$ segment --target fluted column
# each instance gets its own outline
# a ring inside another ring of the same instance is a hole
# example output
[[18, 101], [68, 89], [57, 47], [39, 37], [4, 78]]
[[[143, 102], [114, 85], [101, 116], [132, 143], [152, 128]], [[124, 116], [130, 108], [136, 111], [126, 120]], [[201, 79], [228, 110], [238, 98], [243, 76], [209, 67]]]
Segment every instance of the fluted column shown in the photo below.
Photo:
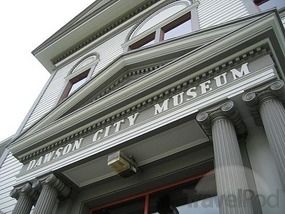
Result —
[[228, 101], [223, 104], [199, 113], [196, 118], [197, 120], [208, 135], [212, 138], [214, 150], [215, 167], [215, 171], [217, 190], [221, 214], [231, 214], [254, 213], [252, 207], [251, 201], [249, 199], [253, 196], [247, 195], [249, 191], [239, 146], [237, 135], [245, 137], [246, 133], [246, 128], [239, 115], [232, 101]]
[[10, 196], [17, 199], [17, 202], [13, 210], [12, 214], [29, 214], [35, 201], [38, 196], [38, 192], [32, 188], [31, 184], [30, 183], [26, 183], [25, 185], [18, 189], [19, 188], [15, 188], [10, 192]]
[[70, 188], [64, 184], [61, 180], [56, 177], [56, 176], [52, 174], [48, 176], [43, 180], [37, 180], [33, 183], [33, 187], [39, 189], [41, 189], [39, 198], [38, 199], [33, 214], [51, 214], [53, 210], [57, 203], [58, 197], [60, 195], [67, 196], [70, 192]]
[[243, 100], [247, 103], [254, 118], [257, 122], [261, 117], [262, 124], [264, 127], [271, 151], [272, 151], [283, 186], [285, 189], [285, 111], [283, 103], [285, 102], [285, 98], [284, 81], [278, 80], [265, 87], [260, 90], [256, 90], [251, 92], [245, 93], [243, 96]]

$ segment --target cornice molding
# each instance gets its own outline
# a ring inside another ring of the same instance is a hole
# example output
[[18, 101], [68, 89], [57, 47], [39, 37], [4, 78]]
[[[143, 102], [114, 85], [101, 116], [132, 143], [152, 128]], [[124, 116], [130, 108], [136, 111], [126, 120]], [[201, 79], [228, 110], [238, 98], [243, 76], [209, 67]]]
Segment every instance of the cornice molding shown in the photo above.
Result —
[[51, 60], [54, 65], [55, 65], [65, 59], [79, 50], [83, 48], [96, 40], [106, 34], [112, 30], [125, 22], [138, 14], [151, 6], [161, 0], [149, 0], [144, 4], [139, 6], [129, 13], [112, 23], [111, 23], [104, 28], [99, 31], [94, 33], [77, 44], [73, 46], [56, 57], [52, 59]]
[[[107, 115], [104, 119], [100, 119], [85, 127], [80, 129], [73, 133], [69, 134], [65, 137], [59, 140], [51, 142], [47, 145], [40, 148], [25, 155], [21, 155], [18, 157], [21, 162], [26, 163], [31, 160], [50, 152], [50, 151], [66, 145], [71, 142], [94, 133], [98, 130], [103, 128], [130, 115], [148, 108], [153, 105], [174, 95], [177, 94], [183, 90], [186, 90], [214, 76], [218, 75], [239, 65], [246, 61], [256, 58], [268, 53], [268, 50], [265, 48], [258, 47], [231, 60], [201, 74], [190, 78], [186, 79], [182, 82], [166, 89], [154, 95], [147, 99], [142, 100], [136, 104], [128, 107], [123, 110], [118, 112], [114, 114]], [[163, 67], [156, 70], [150, 71], [150, 76], [152, 72], [163, 72]], [[94, 101], [93, 100], [94, 104], [104, 98], [104, 96], [98, 100]], [[62, 125], [51, 124], [53, 127], [62, 126]], [[80, 111], [84, 111], [84, 108], [80, 110]], [[92, 103], [88, 105], [92, 105]]]
[[134, 81], [134, 80], [143, 76], [158, 69], [164, 65], [166, 63], [159, 63], [155, 65], [151, 65], [150, 67], [146, 67], [139, 69], [134, 70], [130, 70], [125, 72], [116, 79], [111, 82], [108, 86], [95, 95], [93, 100], [89, 102], [91, 103], [111, 93], [111, 92], [116, 90], [119, 89], [125, 85], [130, 81]]

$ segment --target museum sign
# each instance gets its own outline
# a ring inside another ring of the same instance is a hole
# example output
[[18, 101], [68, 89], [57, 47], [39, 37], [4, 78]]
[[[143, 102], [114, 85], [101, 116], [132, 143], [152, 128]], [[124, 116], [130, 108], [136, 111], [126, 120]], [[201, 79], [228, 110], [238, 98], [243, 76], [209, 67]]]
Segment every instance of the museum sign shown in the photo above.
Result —
[[218, 89], [224, 87], [232, 83], [248, 75], [261, 69], [260, 66], [255, 65], [264, 65], [264, 61], [271, 61], [270, 56], [265, 56], [260, 59], [256, 61], [259, 63], [249, 63], [247, 62], [236, 68], [231, 69], [211, 78], [201, 82], [200, 84], [195, 85], [161, 101], [161, 102], [155, 104], [149, 108], [142, 110], [120, 120], [99, 129], [91, 135], [76, 140], [64, 146], [58, 148], [31, 161], [22, 168], [27, 171], [39, 167], [44, 164], [54, 161], [60, 158], [76, 151], [91, 144], [95, 144], [101, 142], [106, 138], [110, 137], [123, 130], [138, 124], [147, 119], [150, 119], [171, 109], [192, 101], [193, 101], [200, 96], [208, 94], [206, 93], [214, 92]]

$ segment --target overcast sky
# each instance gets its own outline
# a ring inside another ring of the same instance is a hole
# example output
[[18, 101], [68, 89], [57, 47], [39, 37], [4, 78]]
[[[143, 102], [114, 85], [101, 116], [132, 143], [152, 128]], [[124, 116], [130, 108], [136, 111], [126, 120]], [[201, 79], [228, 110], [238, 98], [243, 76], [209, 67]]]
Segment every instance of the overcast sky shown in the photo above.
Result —
[[49, 77], [49, 74], [30, 52], [34, 49], [79, 13], [91, 4], [95, 0], [30, 0], [26, 1], [20, 0], [6, 1], [4, 0], [0, 2], [0, 16], [1, 30], [0, 37], [1, 41], [0, 70], [1, 77], [0, 90], [0, 141], [10, 136], [15, 133]]
[[[95, 0], [32, 0], [24, 1], [20, 0], [4, 1], [0, 1], [0, 13], [1, 31], [0, 35], [1, 43], [0, 67], [1, 71], [0, 96], [0, 141], [10, 136], [15, 133], [31, 107], [49, 77], [49, 73], [44, 68], [35, 58], [31, 53], [32, 51], [60, 28], [93, 2]], [[285, 6], [285, 0], [269, 0], [274, 3]]]

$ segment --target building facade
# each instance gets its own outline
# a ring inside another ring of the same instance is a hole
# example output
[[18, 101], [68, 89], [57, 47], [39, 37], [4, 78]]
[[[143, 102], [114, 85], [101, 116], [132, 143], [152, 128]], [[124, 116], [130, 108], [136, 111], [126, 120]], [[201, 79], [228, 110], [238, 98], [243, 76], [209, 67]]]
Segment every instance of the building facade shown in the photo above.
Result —
[[2, 213], [25, 214], [95, 214], [198, 213], [284, 213], [285, 161], [285, 91], [284, 87], [285, 57], [285, 8], [261, 10], [268, 2], [245, 0], [138, 0], [134, 1], [120, 0], [115, 1], [97, 0], [34, 50], [33, 54], [51, 74], [50, 78], [15, 135], [2, 143], [9, 144], [1, 155], [0, 208]]

